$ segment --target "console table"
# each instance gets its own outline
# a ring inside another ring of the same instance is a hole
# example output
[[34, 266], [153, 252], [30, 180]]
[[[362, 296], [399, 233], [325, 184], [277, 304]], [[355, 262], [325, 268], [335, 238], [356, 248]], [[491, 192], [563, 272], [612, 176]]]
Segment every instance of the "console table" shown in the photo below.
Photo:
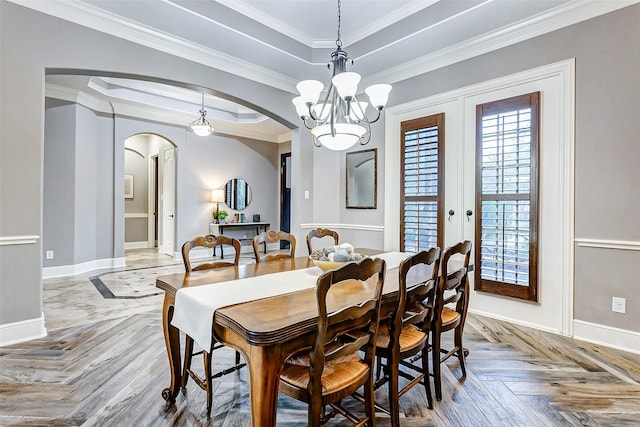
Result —
[[[210, 233], [214, 235], [220, 235], [224, 234], [225, 229], [233, 230], [244, 229], [255, 229], [256, 235], [260, 234], [261, 231], [268, 231], [270, 223], [264, 222], [246, 222], [242, 223], [230, 223], [220, 224], [210, 223]], [[221, 259], [225, 258], [224, 257], [223, 248], [224, 247], [220, 246], [221, 255]], [[264, 244], [264, 253], [268, 252], [267, 251], [266, 242]]]

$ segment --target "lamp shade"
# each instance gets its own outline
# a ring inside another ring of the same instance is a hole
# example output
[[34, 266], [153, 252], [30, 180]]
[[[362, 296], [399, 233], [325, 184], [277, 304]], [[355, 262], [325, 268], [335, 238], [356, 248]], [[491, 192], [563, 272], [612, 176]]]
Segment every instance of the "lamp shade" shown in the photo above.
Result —
[[292, 102], [295, 106], [297, 113], [299, 117], [304, 118], [309, 116], [309, 110], [301, 96], [298, 96], [294, 98], [293, 97]]
[[362, 77], [359, 74], [354, 72], [343, 72], [336, 75], [332, 78], [332, 82], [335, 86], [341, 98], [345, 99], [349, 98], [349, 99], [356, 95], [357, 90], [357, 86]]
[[389, 94], [391, 90], [391, 85], [387, 84], [378, 84], [367, 87], [365, 91], [369, 98], [371, 105], [376, 108], [380, 108], [385, 106], [387, 102]]
[[224, 202], [225, 200], [225, 191], [222, 189], [212, 189], [211, 192], [211, 202]]
[[335, 135], [332, 134], [331, 127], [329, 124], [318, 126], [311, 130], [312, 133], [325, 148], [337, 151], [345, 150], [355, 145], [366, 132], [365, 128], [359, 125], [342, 123], [337, 123], [335, 126]]
[[314, 80], [305, 80], [298, 83], [296, 87], [300, 94], [304, 103], [309, 103], [314, 104], [317, 102], [324, 87], [324, 86], [320, 81]]

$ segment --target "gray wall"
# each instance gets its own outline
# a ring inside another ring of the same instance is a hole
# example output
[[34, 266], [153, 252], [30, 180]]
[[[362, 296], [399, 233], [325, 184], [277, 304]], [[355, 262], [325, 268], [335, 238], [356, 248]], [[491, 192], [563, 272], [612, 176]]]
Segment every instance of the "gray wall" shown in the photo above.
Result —
[[[0, 36], [2, 40], [0, 63], [0, 84], [2, 88], [0, 128], [0, 194], [2, 201], [0, 220], [0, 237], [43, 236], [44, 71], [49, 68], [96, 70], [142, 76], [214, 89], [263, 108], [288, 125], [296, 121], [295, 111], [290, 108], [290, 94], [223, 72], [60, 20], [4, 1], [0, 1]], [[42, 314], [41, 268], [43, 249], [42, 242], [39, 238], [35, 244], [16, 244], [0, 246], [0, 325], [40, 318]], [[158, 125], [133, 123], [125, 118], [115, 117], [112, 153], [123, 153], [123, 140], [136, 133], [152, 131]], [[123, 236], [111, 244], [113, 257], [123, 255], [124, 221], [115, 217], [112, 224], [113, 234]], [[113, 188], [113, 212], [123, 212], [123, 188], [92, 180], [94, 188]], [[95, 228], [91, 235], [97, 237], [98, 217], [104, 219], [104, 200], [94, 201], [93, 215], [83, 226]], [[111, 168], [112, 179], [123, 175], [123, 162], [114, 162]], [[177, 193], [178, 215], [190, 210], [182, 201], [183, 194]], [[103, 154], [105, 147], [94, 146], [82, 155]], [[302, 170], [312, 170], [311, 160], [306, 156], [305, 163], [298, 161]], [[176, 239], [186, 235], [185, 226], [177, 223]], [[91, 139], [85, 129], [80, 129], [79, 137]], [[99, 250], [88, 247], [88, 252], [95, 258]], [[94, 127], [104, 132], [104, 124], [97, 122]], [[179, 164], [177, 180], [179, 184], [183, 172]], [[184, 133], [172, 132], [184, 142]], [[84, 246], [85, 241], [76, 239], [74, 243]], [[158, 131], [173, 141], [172, 135]], [[82, 168], [78, 173], [85, 176], [86, 171]]]
[[[640, 215], [639, 172], [640, 146], [636, 139], [640, 131], [637, 102], [640, 97], [640, 48], [640, 4], [395, 84], [390, 99], [390, 105], [403, 103], [505, 75], [570, 58], [576, 57], [576, 145], [575, 232], [577, 238], [611, 240], [640, 241], [640, 229], [636, 221]], [[91, 69], [151, 76], [213, 88], [256, 104], [292, 123], [299, 122], [290, 103], [291, 95], [250, 81], [61, 21], [2, 1], [0, 7], [2, 46], [1, 69], [2, 99], [0, 175], [1, 209], [0, 236], [42, 235], [43, 129], [42, 117], [29, 113], [44, 111], [43, 70], [48, 67]], [[383, 225], [384, 190], [379, 185], [378, 210], [364, 212], [344, 209], [344, 154], [313, 149], [308, 131], [296, 129], [292, 131], [293, 200], [292, 230], [302, 236], [299, 224], [315, 222]], [[640, 251], [582, 248], [576, 250], [575, 319], [640, 332], [638, 282], [632, 278], [632, 266], [640, 264]], [[39, 242], [32, 245], [0, 246], [0, 324], [39, 317], [41, 312], [41, 290], [39, 265], [43, 248]], [[193, 208], [195, 200], [204, 201], [210, 183], [205, 181], [176, 195], [179, 213], [204, 220], [208, 213], [204, 206]], [[117, 123], [128, 119], [116, 118], [114, 152], [121, 151], [124, 138], [144, 129], [139, 123]], [[384, 182], [383, 120], [373, 126], [372, 146], [379, 149], [379, 183]], [[613, 283], [626, 285], [615, 289], [616, 296], [627, 297], [627, 315], [611, 314], [611, 288]], [[380, 233], [347, 231], [343, 241], [381, 241]], [[192, 232], [191, 225], [178, 224], [177, 238]], [[121, 209], [121, 189], [115, 187], [114, 210]], [[115, 162], [112, 168], [115, 177], [123, 173], [122, 166]], [[115, 234], [124, 232], [116, 217], [113, 225]], [[179, 170], [178, 182], [194, 172]], [[302, 196], [305, 189], [311, 190], [311, 200], [305, 200]], [[122, 247], [115, 241], [113, 253], [122, 254]], [[222, 166], [214, 158], [211, 162], [211, 169]], [[193, 158], [197, 155], [187, 147], [186, 155]], [[269, 154], [257, 164], [269, 164]], [[304, 245], [299, 245], [299, 252], [304, 253]]]

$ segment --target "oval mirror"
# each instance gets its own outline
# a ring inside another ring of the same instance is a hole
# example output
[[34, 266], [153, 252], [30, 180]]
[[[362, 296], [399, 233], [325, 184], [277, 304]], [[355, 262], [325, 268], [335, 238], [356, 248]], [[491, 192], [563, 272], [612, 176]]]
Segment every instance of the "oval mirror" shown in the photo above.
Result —
[[242, 179], [235, 178], [228, 181], [225, 186], [225, 204], [230, 208], [236, 210], [243, 210], [251, 203], [251, 189], [248, 183]]

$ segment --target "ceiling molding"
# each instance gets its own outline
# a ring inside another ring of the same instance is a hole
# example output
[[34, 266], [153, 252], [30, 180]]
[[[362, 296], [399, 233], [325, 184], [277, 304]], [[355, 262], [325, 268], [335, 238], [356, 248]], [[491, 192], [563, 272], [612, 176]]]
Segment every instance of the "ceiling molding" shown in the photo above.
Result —
[[640, 0], [619, 0], [615, 1], [581, 0], [575, 0], [542, 14], [538, 14], [535, 18], [522, 21], [514, 25], [508, 26], [416, 59], [363, 78], [363, 87], [379, 82], [395, 83], [493, 51], [554, 31], [640, 2]]
[[[231, 56], [216, 50], [205, 47], [131, 21], [77, 0], [7, 0], [15, 3], [45, 13], [118, 37], [251, 80], [295, 94], [297, 81], [282, 74]], [[549, 11], [528, 19], [483, 35], [368, 76], [363, 82], [365, 86], [372, 83], [381, 82], [395, 83], [407, 79], [565, 27], [640, 2], [640, 0], [619, 0], [613, 1], [591, 0], [573, 0]], [[429, 2], [434, 0], [418, 0], [410, 6], [419, 8], [423, 1]], [[398, 42], [398, 40], [374, 50], [377, 52]], [[316, 42], [323, 45], [329, 42], [325, 40]], [[270, 48], [283, 51], [269, 45], [265, 45]], [[359, 57], [369, 56], [373, 51]], [[304, 62], [308, 62], [293, 56]]]
[[7, 0], [13, 3], [75, 23], [80, 25], [185, 59], [192, 61], [251, 80], [292, 93], [296, 93], [295, 86], [298, 82], [284, 75], [213, 49], [205, 47], [129, 20], [77, 0]]
[[314, 47], [314, 40], [307, 34], [291, 26], [264, 13], [243, 1], [233, 0], [216, 0], [217, 2], [270, 28], [290, 38], [310, 47]]
[[[85, 92], [52, 84], [46, 84], [45, 96], [49, 98], [58, 99], [76, 103], [96, 112], [112, 115], [113, 114], [182, 127], [186, 129], [186, 125], [195, 118], [195, 114], [173, 112], [147, 105], [138, 105], [127, 102], [111, 101], [113, 102], [103, 101]], [[214, 133], [275, 143], [285, 142], [291, 139], [290, 132], [276, 135], [248, 129], [240, 123], [238, 124], [222, 120], [210, 119], [215, 129]]]

